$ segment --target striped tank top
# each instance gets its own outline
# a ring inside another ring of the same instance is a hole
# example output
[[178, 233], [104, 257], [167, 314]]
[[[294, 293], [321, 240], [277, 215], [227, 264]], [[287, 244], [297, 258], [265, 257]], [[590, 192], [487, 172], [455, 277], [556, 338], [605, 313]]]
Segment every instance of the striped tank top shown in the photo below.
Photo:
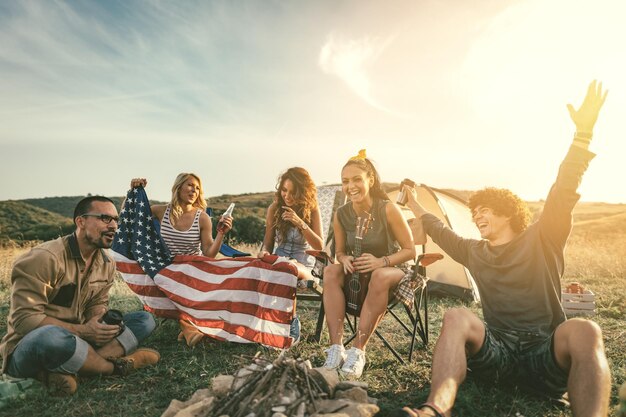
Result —
[[201, 250], [200, 227], [199, 221], [202, 210], [197, 210], [194, 220], [190, 228], [185, 231], [178, 230], [173, 227], [170, 220], [170, 213], [171, 205], [168, 204], [161, 223], [161, 235], [168, 247], [172, 255], [201, 255]]

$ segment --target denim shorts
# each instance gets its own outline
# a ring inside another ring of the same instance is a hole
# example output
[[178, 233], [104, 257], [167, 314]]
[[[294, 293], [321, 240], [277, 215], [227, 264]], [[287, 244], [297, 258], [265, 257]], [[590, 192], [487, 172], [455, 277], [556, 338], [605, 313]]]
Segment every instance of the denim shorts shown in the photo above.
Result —
[[546, 338], [536, 333], [496, 329], [485, 326], [486, 332], [483, 345], [477, 354], [467, 360], [467, 364], [472, 376], [482, 380], [492, 381], [496, 383], [509, 383], [517, 385], [521, 388], [534, 393], [552, 398], [560, 398], [567, 390], [568, 372], [561, 369], [556, 362], [553, 349], [553, 343], [554, 333]]

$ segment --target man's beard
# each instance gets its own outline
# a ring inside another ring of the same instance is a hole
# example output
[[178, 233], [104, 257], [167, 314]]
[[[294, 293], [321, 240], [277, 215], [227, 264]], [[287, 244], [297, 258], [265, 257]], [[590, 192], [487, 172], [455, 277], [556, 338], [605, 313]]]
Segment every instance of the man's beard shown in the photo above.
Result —
[[109, 232], [103, 232], [98, 235], [98, 238], [93, 238], [88, 236], [87, 239], [89, 243], [98, 248], [104, 249], [108, 249], [112, 247], [113, 242], [113, 238], [109, 243], [105, 235]]

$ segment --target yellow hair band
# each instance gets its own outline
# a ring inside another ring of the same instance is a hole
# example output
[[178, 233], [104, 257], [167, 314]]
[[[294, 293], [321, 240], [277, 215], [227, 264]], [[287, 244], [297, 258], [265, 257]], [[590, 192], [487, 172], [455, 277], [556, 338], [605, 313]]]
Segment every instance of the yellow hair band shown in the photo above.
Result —
[[361, 149], [356, 156], [349, 158], [349, 160], [365, 160], [366, 158], [366, 151], [365, 149]]

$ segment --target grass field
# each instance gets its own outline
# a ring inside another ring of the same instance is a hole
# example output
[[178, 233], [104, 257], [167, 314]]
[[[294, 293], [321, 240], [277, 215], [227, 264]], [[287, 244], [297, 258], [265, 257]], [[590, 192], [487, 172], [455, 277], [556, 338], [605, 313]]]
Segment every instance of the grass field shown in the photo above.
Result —
[[[206, 387], [211, 378], [220, 373], [233, 373], [245, 357], [252, 356], [260, 347], [252, 345], [205, 343], [192, 349], [176, 341], [178, 325], [171, 321], [164, 321], [146, 345], [158, 349], [163, 359], [158, 365], [125, 378], [102, 377], [81, 380], [77, 394], [70, 398], [60, 399], [48, 397], [41, 389], [35, 389], [25, 400], [16, 400], [0, 412], [0, 416], [159, 416], [173, 399], [186, 399], [197, 389]], [[577, 281], [596, 292], [597, 314], [594, 319], [603, 329], [606, 349], [612, 372], [611, 410], [617, 405], [617, 389], [626, 379], [626, 264], [626, 206], [584, 203], [577, 206], [575, 227], [566, 254], [566, 269], [564, 282]], [[363, 378], [369, 385], [369, 395], [378, 398], [383, 412], [402, 405], [419, 403], [427, 397], [432, 351], [444, 311], [460, 304], [452, 300], [431, 300], [430, 311], [431, 341], [426, 349], [419, 349], [411, 364], [401, 365], [387, 352], [378, 340], [373, 339], [368, 349], [368, 364]], [[461, 388], [453, 413], [459, 416], [571, 416], [570, 409], [560, 409], [510, 388], [486, 386], [468, 380]], [[16, 257], [27, 249], [7, 247], [0, 250], [0, 333], [4, 334], [9, 302], [11, 265]], [[111, 292], [112, 307], [128, 311], [142, 308], [140, 303], [119, 279]], [[321, 344], [304, 341], [293, 349], [294, 354], [310, 358], [315, 366], [322, 365], [327, 339], [325, 334]], [[314, 304], [300, 303], [299, 309], [305, 337], [313, 333], [317, 308]], [[402, 330], [386, 318], [381, 327], [406, 350], [408, 345]], [[478, 312], [478, 306], [468, 306]], [[265, 351], [270, 356], [278, 353]]]

